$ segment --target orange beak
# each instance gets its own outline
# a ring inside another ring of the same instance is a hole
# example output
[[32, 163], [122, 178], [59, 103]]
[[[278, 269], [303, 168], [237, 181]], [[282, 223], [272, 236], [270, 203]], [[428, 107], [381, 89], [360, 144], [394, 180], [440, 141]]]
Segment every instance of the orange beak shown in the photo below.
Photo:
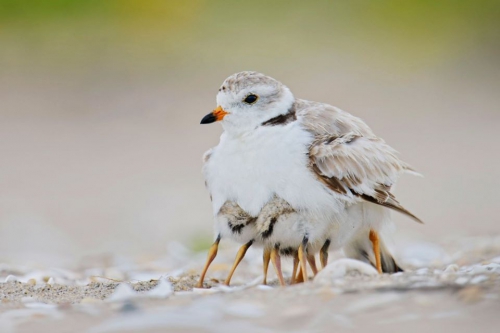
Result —
[[211, 123], [222, 120], [228, 113], [220, 106], [217, 107], [217, 108], [210, 113], [205, 116], [201, 121], [201, 124], [206, 124]]

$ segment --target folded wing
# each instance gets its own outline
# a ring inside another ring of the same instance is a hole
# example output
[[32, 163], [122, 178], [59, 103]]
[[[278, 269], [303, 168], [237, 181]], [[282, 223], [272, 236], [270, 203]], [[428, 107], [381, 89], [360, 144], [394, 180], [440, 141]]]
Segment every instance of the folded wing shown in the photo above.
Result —
[[[310, 166], [319, 179], [331, 190], [347, 196], [356, 196], [370, 202], [395, 210], [408, 216], [418, 222], [423, 223], [416, 216], [404, 208], [390, 191], [391, 187], [403, 172], [414, 172], [409, 166], [398, 158], [397, 152], [380, 138], [376, 137], [359, 118], [354, 117], [334, 107], [330, 110], [324, 108], [323, 113], [331, 113], [330, 117], [325, 116], [321, 118], [339, 122], [346, 129], [353, 123], [353, 131], [342, 133], [335, 130], [327, 134], [325, 128], [337, 129], [341, 127], [334, 124], [309, 126], [308, 130], [315, 134], [315, 139], [309, 149]], [[318, 119], [318, 113], [303, 111], [301, 115], [307, 128], [307, 118], [312, 115]], [[321, 127], [321, 131], [314, 130]]]

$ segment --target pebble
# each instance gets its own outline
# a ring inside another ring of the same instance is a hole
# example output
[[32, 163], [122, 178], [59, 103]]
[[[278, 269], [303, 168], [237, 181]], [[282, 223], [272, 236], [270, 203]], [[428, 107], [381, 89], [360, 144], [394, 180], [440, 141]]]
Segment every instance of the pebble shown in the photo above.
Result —
[[444, 271], [444, 272], [448, 273], [457, 272], [459, 270], [459, 266], [455, 264], [451, 264], [449, 265], [448, 265]]
[[8, 275], [5, 280], [5, 282], [14, 282], [18, 281], [18, 278], [16, 276], [12, 275]]
[[473, 284], [478, 284], [488, 280], [489, 278], [488, 276], [484, 275], [478, 275], [471, 279], [470, 283]]
[[377, 270], [372, 266], [363, 262], [357, 260], [351, 259], [340, 259], [330, 263], [323, 269], [318, 273], [314, 279], [314, 283], [319, 284], [327, 284], [331, 283], [335, 280], [344, 277], [349, 273], [354, 272], [362, 275], [373, 276], [377, 276], [378, 274]]
[[469, 273], [474, 275], [477, 274], [489, 273], [500, 272], [500, 264], [492, 263], [485, 265], [479, 265], [473, 266]]
[[117, 286], [112, 294], [105, 300], [108, 302], [122, 302], [127, 301], [137, 296], [137, 295], [136, 291], [128, 284], [126, 283], [122, 283]]

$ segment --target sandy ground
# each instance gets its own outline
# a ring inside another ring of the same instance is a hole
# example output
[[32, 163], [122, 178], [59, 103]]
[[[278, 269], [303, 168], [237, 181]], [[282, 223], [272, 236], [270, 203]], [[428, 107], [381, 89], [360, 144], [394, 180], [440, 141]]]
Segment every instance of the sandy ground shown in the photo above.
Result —
[[[97, 260], [85, 264], [97, 266], [71, 270], [22, 267], [2, 265], [0, 274], [5, 283], [0, 284], [0, 332], [282, 332], [359, 331], [363, 329], [379, 332], [404, 328], [408, 332], [453, 330], [457, 332], [496, 332], [500, 321], [500, 237], [469, 238], [441, 245], [420, 244], [411, 251], [412, 256], [400, 259], [407, 272], [390, 275], [377, 275], [371, 266], [345, 259], [338, 253], [332, 253], [331, 263], [312, 280], [305, 284], [282, 287], [277, 286], [272, 272], [270, 286], [260, 285], [260, 254], [257, 249], [248, 254], [236, 273], [231, 288], [218, 284], [226, 275], [235, 251], [233, 247], [223, 248], [209, 273], [206, 289], [193, 288], [198, 276], [194, 273], [203, 265], [204, 254], [194, 254], [177, 244], [167, 257], [140, 262], [108, 261], [108, 265], [103, 265]], [[289, 277], [289, 261], [284, 261], [285, 271]], [[178, 269], [168, 272], [176, 264]]]

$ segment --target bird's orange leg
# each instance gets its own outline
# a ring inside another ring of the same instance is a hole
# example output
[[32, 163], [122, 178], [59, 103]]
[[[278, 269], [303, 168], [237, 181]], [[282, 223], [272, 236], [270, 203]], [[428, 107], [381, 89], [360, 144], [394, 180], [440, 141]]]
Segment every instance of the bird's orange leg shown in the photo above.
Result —
[[307, 260], [313, 272], [314, 276], [318, 273], [318, 269], [317, 268], [315, 259], [314, 255], [310, 254], [307, 254]]
[[264, 272], [263, 284], [265, 285], [267, 284], [267, 280], [268, 268], [271, 257], [271, 250], [270, 250], [267, 248], [265, 248], [263, 254], [263, 274]]
[[377, 270], [381, 275], [382, 271], [381, 260], [380, 245], [378, 233], [372, 229], [371, 229], [369, 234], [369, 238], [372, 243], [374, 255], [375, 255], [376, 267]]
[[[296, 285], [298, 283], [303, 283], [304, 281], [303, 275], [302, 272], [302, 268], [299, 264], [297, 276], [295, 281]], [[299, 262], [300, 264], [300, 259]]]
[[203, 288], [203, 282], [207, 271], [210, 265], [215, 258], [217, 254], [218, 250], [218, 246], [221, 239], [221, 235], [219, 234], [216, 239], [215, 241], [210, 248], [208, 253], [207, 260], [201, 275], [199, 281], [196, 285], [197, 288]]
[[307, 261], [306, 249], [308, 241], [308, 237], [306, 236], [305, 236], [298, 250], [298, 254], [301, 267], [301, 271], [304, 283], [308, 281], [307, 272], [307, 268], [306, 259]]
[[285, 282], [283, 276], [281, 268], [281, 260], [278, 247], [276, 247], [272, 249], [270, 259], [273, 265], [279, 280], [281, 286], [285, 286]]
[[252, 240], [247, 243], [240, 247], [240, 248], [237, 253], [236, 257], [230, 272], [224, 283], [225, 285], [229, 286], [232, 277], [237, 267], [245, 255], [249, 247], [253, 244], [254, 240]]

